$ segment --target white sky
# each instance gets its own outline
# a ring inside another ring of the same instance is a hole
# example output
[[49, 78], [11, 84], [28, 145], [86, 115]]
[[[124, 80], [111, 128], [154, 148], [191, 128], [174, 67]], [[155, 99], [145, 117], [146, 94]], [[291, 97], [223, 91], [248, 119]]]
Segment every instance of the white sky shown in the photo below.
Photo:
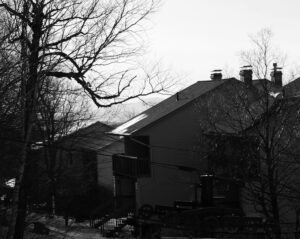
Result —
[[249, 38], [249, 34], [254, 34], [263, 28], [270, 28], [274, 34], [273, 43], [275, 47], [286, 53], [288, 57], [284, 71], [284, 76], [287, 76], [291, 69], [300, 68], [300, 0], [287, 0], [283, 1], [277, 0], [163, 0], [162, 5], [158, 11], [151, 18], [151, 29], [146, 32], [146, 36], [149, 54], [145, 56], [146, 60], [160, 61], [164, 68], [166, 68], [177, 78], [181, 80], [181, 84], [172, 89], [174, 92], [180, 88], [184, 88], [200, 80], [209, 80], [211, 71], [215, 69], [223, 69], [228, 68], [236, 76], [238, 77], [239, 69], [242, 65], [239, 58], [240, 51], [249, 49], [251, 46]]
[[162, 5], [157, 13], [151, 19], [153, 24], [152, 28], [147, 34], [149, 45], [149, 56], [161, 61], [166, 66], [174, 73], [184, 79], [184, 86], [189, 85], [199, 80], [209, 80], [210, 72], [215, 69], [222, 69], [226, 68], [233, 69], [235, 74], [237, 74], [241, 65], [239, 61], [239, 52], [250, 47], [249, 35], [254, 34], [263, 28], [267, 27], [271, 29], [274, 35], [273, 44], [287, 54], [288, 58], [286, 71], [300, 64], [300, 28], [298, 24], [300, 23], [300, 0], [288, 0], [284, 1], [274, 0], [163, 0]]

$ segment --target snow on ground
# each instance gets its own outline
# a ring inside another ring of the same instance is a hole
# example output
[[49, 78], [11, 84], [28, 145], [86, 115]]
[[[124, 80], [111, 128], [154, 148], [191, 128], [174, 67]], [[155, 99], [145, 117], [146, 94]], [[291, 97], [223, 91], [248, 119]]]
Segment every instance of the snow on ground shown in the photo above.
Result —
[[[87, 222], [76, 223], [74, 220], [69, 220], [69, 226], [65, 227], [64, 223], [64, 219], [61, 217], [48, 218], [47, 216], [34, 214], [28, 217], [28, 222], [29, 226], [25, 233], [25, 239], [82, 239], [100, 239], [104, 238], [100, 233], [99, 229], [89, 227], [89, 223]], [[50, 231], [49, 235], [40, 235], [33, 232], [33, 222], [38, 222], [36, 221], [43, 223]]]
[[[69, 220], [69, 226], [65, 228], [65, 222], [63, 217], [56, 216], [53, 218], [49, 218], [48, 216], [39, 214], [30, 214], [26, 220], [27, 227], [24, 235], [24, 239], [102, 239], [106, 238], [100, 234], [100, 230], [96, 228], [91, 228], [88, 221], [78, 223], [73, 220]], [[43, 235], [37, 234], [33, 232], [34, 226], [33, 222], [39, 222], [44, 224], [50, 231], [49, 235]], [[112, 218], [107, 224], [105, 228], [109, 230], [113, 228], [116, 224], [116, 220]], [[4, 238], [5, 232], [8, 228], [0, 227], [0, 239]], [[128, 232], [121, 236], [126, 239], [132, 238]]]

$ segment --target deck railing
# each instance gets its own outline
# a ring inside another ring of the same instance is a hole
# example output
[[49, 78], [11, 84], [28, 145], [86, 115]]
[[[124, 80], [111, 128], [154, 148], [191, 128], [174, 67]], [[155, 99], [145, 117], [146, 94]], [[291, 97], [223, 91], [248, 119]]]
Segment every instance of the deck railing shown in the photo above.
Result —
[[130, 156], [123, 154], [116, 154], [112, 156], [113, 162], [113, 171], [114, 175], [125, 176], [138, 178], [139, 177], [146, 177], [150, 175], [150, 162], [149, 158], [144, 158], [132, 156]]

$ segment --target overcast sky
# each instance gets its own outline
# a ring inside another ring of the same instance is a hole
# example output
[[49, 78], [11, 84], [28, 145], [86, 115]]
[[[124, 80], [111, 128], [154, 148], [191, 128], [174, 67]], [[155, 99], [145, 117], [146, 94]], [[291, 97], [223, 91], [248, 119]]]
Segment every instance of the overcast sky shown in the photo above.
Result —
[[[284, 71], [284, 77], [287, 76], [291, 69], [299, 68], [300, 74], [300, 0], [286, 0], [284, 1], [274, 0], [163, 0], [160, 10], [151, 17], [151, 29], [145, 32], [148, 45], [148, 55], [146, 55], [147, 60], [160, 61], [165, 68], [169, 69], [172, 75], [181, 80], [181, 84], [172, 89], [174, 92], [182, 88], [184, 88], [200, 80], [208, 80], [212, 70], [228, 68], [237, 77], [241, 66], [239, 56], [240, 50], [246, 50], [251, 47], [249, 36], [254, 34], [263, 28], [270, 28], [274, 35], [273, 42], [275, 47], [286, 53], [288, 57]], [[138, 112], [141, 110], [137, 105], [133, 105], [134, 110], [128, 110]]]
[[300, 16], [299, 12], [300, 6], [300, 0], [288, 0], [284, 1], [274, 0], [164, 0], [159, 10], [152, 18], [153, 28], [148, 32], [149, 44], [149, 55], [159, 60], [173, 72], [184, 78], [185, 86], [193, 83], [199, 80], [209, 80], [210, 70], [228, 68], [233, 70], [237, 74], [241, 65], [239, 59], [239, 52], [250, 47], [249, 35], [254, 34], [263, 28], [271, 28], [274, 35], [273, 43], [288, 55], [286, 71], [300, 64]]

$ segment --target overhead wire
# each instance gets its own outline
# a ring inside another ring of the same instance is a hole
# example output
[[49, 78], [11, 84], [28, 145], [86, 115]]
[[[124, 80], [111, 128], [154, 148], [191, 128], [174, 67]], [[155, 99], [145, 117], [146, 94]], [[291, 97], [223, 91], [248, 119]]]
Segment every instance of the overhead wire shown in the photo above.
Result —
[[[165, 163], [160, 162], [150, 161], [150, 164], [155, 165], [161, 167], [167, 168], [175, 170], [179, 170], [180, 167], [186, 167], [183, 165], [179, 165], [175, 164]], [[41, 146], [46, 148], [48, 147], [52, 147], [58, 149], [74, 152], [78, 152], [81, 153], [86, 152], [85, 150], [75, 149], [74, 148], [70, 149], [62, 146], [55, 145], [51, 145], [43, 144], [39, 143], [38, 146]], [[98, 155], [110, 157], [110, 159], [109, 159], [99, 163], [102, 164], [107, 164], [112, 163], [112, 159], [111, 157], [115, 154], [112, 152], [107, 154], [98, 152], [96, 152], [96, 155]], [[4, 137], [0, 137], [2, 139], [9, 140], [7, 141], [23, 143], [25, 142], [23, 140], [11, 139]], [[111, 166], [107, 166], [108, 169]], [[37, 142], [32, 143], [32, 142], [30, 143], [34, 144]], [[38, 148], [37, 150], [39, 150]]]
[[[138, 140], [133, 138], [134, 137], [129, 136], [131, 140], [142, 145], [146, 146], [150, 148], [157, 148], [171, 150], [177, 151], [192, 152], [201, 152], [201, 150], [196, 150], [184, 148], [173, 147], [167, 146], [157, 145], [147, 144]], [[113, 137], [108, 134], [106, 134], [110, 137]]]
[[[51, 145], [51, 146], [44, 143], [40, 143], [36, 144], [36, 142], [31, 142], [31, 144], [43, 147], [52, 147], [58, 149], [60, 149], [73, 152], [85, 152], [85, 150], [83, 150], [72, 148], [71, 149], [69, 148], [57, 145]], [[150, 161], [151, 164], [159, 166], [167, 166], [175, 168], [184, 167], [185, 167], [184, 165], [180, 165], [168, 163], [164, 163], [160, 162]], [[94, 148], [95, 152], [96, 150], [96, 155], [111, 157], [114, 155], [114, 152], [110, 152], [105, 150], [102, 150], [107, 152], [107, 154], [99, 152], [100, 151], [98, 150], [102, 151], [101, 149], [97, 150], [99, 149]], [[151, 146], [144, 143], [140, 141], [136, 140], [134, 140], [138, 143], [148, 147], [151, 148]], [[22, 143], [25, 141], [13, 139], [8, 139], [10, 141], [15, 142], [13, 141]], [[111, 159], [106, 162], [103, 163], [106, 163], [112, 162], [112, 159]], [[186, 151], [190, 151], [192, 150], [183, 150]], [[88, 150], [92, 150], [94, 149], [92, 148]], [[166, 148], [164, 147], [162, 146], [162, 148]], [[0, 137], [1, 138], [3, 139], [3, 137]], [[157, 147], [161, 148], [160, 146]], [[200, 152], [198, 151], [197, 151], [196, 152]], [[8, 138], [4, 138], [6, 139]], [[154, 145], [153, 147], [155, 147]], [[205, 156], [204, 158], [206, 158]], [[196, 151], [193, 151], [194, 152]]]

